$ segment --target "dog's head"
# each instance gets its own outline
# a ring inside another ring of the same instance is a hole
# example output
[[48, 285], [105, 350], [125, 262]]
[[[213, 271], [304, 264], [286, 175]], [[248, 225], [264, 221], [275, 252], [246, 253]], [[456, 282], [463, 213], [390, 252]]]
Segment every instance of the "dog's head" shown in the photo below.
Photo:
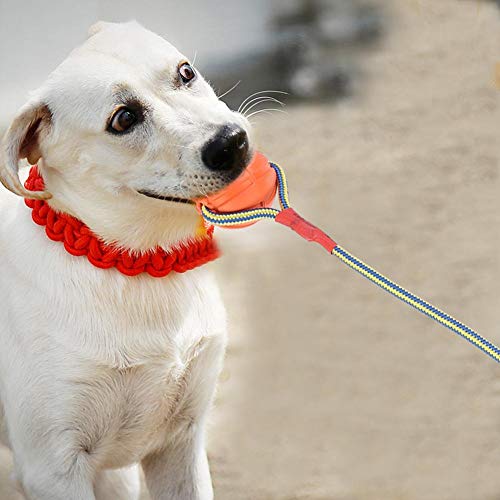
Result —
[[[186, 58], [168, 42], [134, 22], [116, 24], [99, 22], [91, 28], [89, 38], [62, 63], [22, 109], [5, 135], [3, 157], [0, 169], [0, 180], [8, 189], [21, 196], [49, 200], [53, 207], [79, 217], [101, 237], [134, 248], [143, 249], [156, 244], [170, 244], [170, 240], [190, 235], [196, 220], [194, 209], [184, 202], [220, 190], [237, 177], [249, 162], [252, 154], [248, 121], [219, 100], [210, 86]], [[46, 183], [46, 191], [33, 193], [25, 190], [18, 177], [18, 162], [25, 157], [31, 164], [38, 163]]]

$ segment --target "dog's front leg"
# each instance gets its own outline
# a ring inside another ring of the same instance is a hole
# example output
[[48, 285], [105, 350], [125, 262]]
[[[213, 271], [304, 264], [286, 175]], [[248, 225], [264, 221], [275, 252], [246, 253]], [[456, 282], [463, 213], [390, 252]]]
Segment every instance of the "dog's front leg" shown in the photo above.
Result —
[[142, 463], [148, 487], [153, 500], [213, 500], [213, 491], [205, 446], [204, 423], [212, 401], [216, 383], [220, 371], [225, 345], [225, 334], [201, 337], [187, 352], [182, 363], [178, 367], [171, 384], [178, 389], [171, 406], [170, 414], [165, 417], [170, 426], [165, 439], [156, 451], [145, 457]]
[[[95, 466], [92, 455], [82, 443], [82, 436], [85, 418], [76, 422], [65, 417], [71, 412], [63, 405], [47, 389], [47, 379], [33, 370], [35, 380], [31, 380], [24, 395], [14, 391], [3, 395], [9, 442], [14, 457], [14, 476], [25, 497], [29, 500], [95, 500], [94, 490]], [[18, 380], [11, 378], [9, 388], [22, 387]], [[49, 401], [50, 408], [44, 407], [44, 401]], [[46, 382], [44, 386], [36, 383], [40, 380]], [[58, 390], [63, 394], [63, 389]]]
[[[38, 462], [32, 462], [24, 463], [21, 474], [16, 474], [23, 493], [28, 500], [95, 500], [94, 490], [92, 481], [89, 477], [89, 471], [85, 463], [85, 457], [75, 456], [75, 461], [71, 470], [66, 474], [62, 474], [58, 471], [53, 469], [52, 464], [42, 459]], [[39, 456], [43, 456], [42, 451]]]
[[145, 458], [142, 463], [149, 492], [153, 500], [213, 500], [213, 492], [209, 468], [204, 443], [202, 427], [195, 424], [190, 426], [188, 430], [179, 435], [165, 446], [162, 450]]

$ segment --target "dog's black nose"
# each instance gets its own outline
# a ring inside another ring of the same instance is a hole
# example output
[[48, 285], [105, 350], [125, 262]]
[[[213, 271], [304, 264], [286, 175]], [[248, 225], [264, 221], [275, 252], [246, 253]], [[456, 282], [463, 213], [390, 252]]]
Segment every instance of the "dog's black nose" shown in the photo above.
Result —
[[247, 133], [242, 128], [231, 125], [226, 125], [220, 129], [216, 135], [204, 145], [202, 152], [202, 161], [210, 170], [230, 170], [234, 168], [241, 168], [247, 157], [249, 146]]

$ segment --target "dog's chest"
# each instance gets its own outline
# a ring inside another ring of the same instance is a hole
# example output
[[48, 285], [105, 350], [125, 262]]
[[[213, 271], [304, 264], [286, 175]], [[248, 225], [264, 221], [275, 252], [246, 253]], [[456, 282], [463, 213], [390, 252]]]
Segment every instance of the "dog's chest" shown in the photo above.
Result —
[[225, 343], [225, 333], [221, 315], [222, 309], [216, 288], [211, 280], [194, 276], [192, 281], [187, 273], [182, 279], [171, 282], [166, 290], [155, 290], [156, 282], [150, 283], [138, 293], [136, 289], [123, 289], [121, 296], [123, 301], [116, 314], [108, 309], [100, 317], [103, 329], [111, 331], [105, 350], [99, 343], [90, 345], [93, 358], [107, 360], [108, 367], [100, 369], [92, 362], [87, 366], [83, 363], [82, 368], [86, 382], [81, 399], [86, 402], [86, 409], [76, 408], [77, 412], [87, 416], [93, 413], [93, 419], [84, 418], [89, 428], [83, 435], [89, 437], [88, 444], [92, 456], [102, 467], [117, 467], [139, 460], [199, 419], [208, 406], [221, 365]]
[[179, 433], [184, 431], [201, 417], [208, 407], [220, 368], [224, 349], [224, 340], [221, 335], [202, 337], [187, 350], [169, 359], [156, 359], [146, 364], [125, 369], [106, 369], [99, 371], [85, 383], [79, 394], [82, 405], [74, 408], [73, 418], [80, 420], [82, 431], [79, 446], [103, 467], [120, 467], [138, 460], [162, 446]]
[[221, 364], [225, 343], [225, 335], [218, 294], [210, 279], [193, 276], [194, 282], [186, 274], [182, 279], [171, 282], [166, 288], [156, 289], [156, 282], [147, 281], [145, 287], [140, 290], [125, 287], [121, 292], [121, 303], [114, 302], [115, 310], [109, 305], [102, 310], [98, 322], [107, 339], [87, 339], [79, 334], [79, 354], [88, 350], [88, 356], [80, 361], [79, 377], [84, 385], [77, 384], [84, 407], [74, 407], [74, 418], [84, 415], [79, 425], [88, 426], [82, 434], [85, 443], [81, 444], [102, 467], [119, 467], [141, 459], [201, 417], [211, 398]]

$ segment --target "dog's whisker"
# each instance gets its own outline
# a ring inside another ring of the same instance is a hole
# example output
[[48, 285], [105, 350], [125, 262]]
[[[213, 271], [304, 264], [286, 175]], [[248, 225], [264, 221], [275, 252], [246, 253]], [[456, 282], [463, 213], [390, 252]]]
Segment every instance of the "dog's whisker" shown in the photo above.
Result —
[[284, 106], [284, 103], [270, 96], [262, 96], [253, 99], [247, 102], [240, 112], [241, 114], [245, 115], [249, 108], [251, 108], [254, 103], [258, 103], [273, 100], [273, 101], [278, 103], [282, 106]]
[[277, 102], [278, 102], [283, 106], [285, 106], [285, 103], [284, 103], [280, 100], [272, 96], [267, 95], [263, 95], [261, 96], [255, 97], [247, 102], [243, 108], [241, 108], [241, 112], [243, 112], [250, 104], [259, 100], [266, 99], [273, 99]]
[[255, 92], [242, 101], [238, 109], [238, 112], [240, 112], [241, 108], [246, 104], [249, 99], [260, 94], [271, 93], [276, 93], [281, 94], [288, 95], [288, 92], [277, 90], [265, 90], [263, 91]]
[[[261, 110], [262, 114], [271, 115], [272, 113], [268, 111], [264, 110]], [[254, 121], [250, 120], [249, 121], [253, 127], [255, 125]]]
[[267, 109], [259, 110], [255, 111], [246, 117], [248, 119], [260, 113], [269, 112], [270, 115], [271, 113], [272, 112], [277, 112], [286, 114], [290, 114], [285, 111], [280, 109], [270, 108], [265, 108]]
[[264, 91], [259, 91], [254, 93], [250, 95], [242, 101], [241, 105], [245, 104], [248, 100], [255, 96], [262, 94], [269, 93], [276, 93], [281, 94], [288, 95], [288, 92], [279, 90], [262, 90]]
[[265, 95], [261, 95], [248, 100], [244, 106], [240, 108], [239, 112], [243, 114], [248, 106], [252, 103], [263, 99], [267, 99], [271, 97], [272, 96]]
[[218, 97], [219, 100], [226, 96], [227, 95], [235, 89], [241, 82], [241, 80], [240, 80], [235, 84], [228, 90], [219, 96]]
[[191, 64], [194, 66], [196, 62], [198, 52], [199, 51], [195, 50], [192, 62]]
[[[244, 111], [249, 104], [261, 98], [263, 98], [272, 97], [264, 93], [264, 95], [252, 96], [254, 97], [250, 96], [244, 101], [243, 101], [238, 110], [240, 112]], [[263, 94], [262, 92], [259, 94]]]
[[259, 100], [250, 105], [245, 107], [245, 110], [241, 112], [244, 116], [252, 109], [261, 104], [265, 102], [274, 102], [279, 104], [283, 107], [286, 106], [282, 102], [274, 98], [270, 97], [266, 97]]

